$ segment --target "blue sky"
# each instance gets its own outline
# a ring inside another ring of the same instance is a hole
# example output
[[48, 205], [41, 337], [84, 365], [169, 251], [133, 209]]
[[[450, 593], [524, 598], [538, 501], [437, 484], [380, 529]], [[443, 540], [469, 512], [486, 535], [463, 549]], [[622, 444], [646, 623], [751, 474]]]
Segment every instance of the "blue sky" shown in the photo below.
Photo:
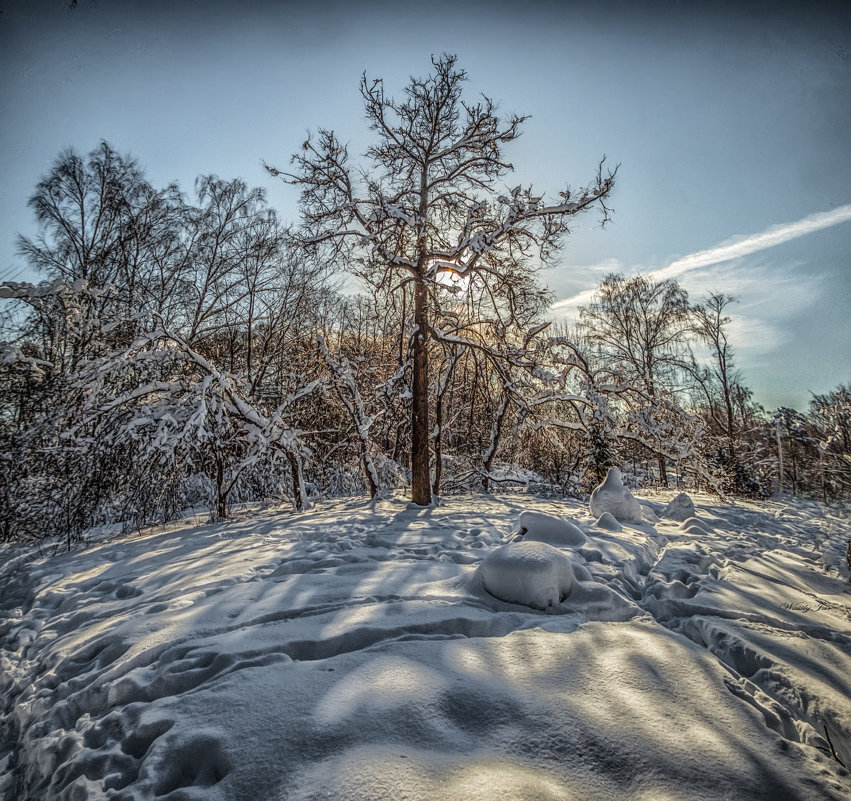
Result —
[[265, 175], [263, 160], [283, 168], [310, 128], [332, 127], [358, 154], [369, 142], [357, 86], [364, 69], [397, 92], [411, 73], [427, 73], [431, 53], [453, 52], [469, 74], [468, 92], [484, 92], [500, 101], [502, 111], [530, 114], [523, 137], [507, 151], [520, 180], [548, 193], [589, 180], [602, 154], [621, 166], [613, 201], [615, 220], [602, 230], [591, 216], [579, 219], [558, 263], [544, 278], [559, 299], [553, 312], [567, 318], [607, 271], [675, 276], [696, 300], [703, 291], [720, 290], [737, 295], [732, 338], [746, 382], [768, 409], [784, 404], [804, 408], [810, 396], [851, 380], [851, 10], [832, 10], [842, 4], [647, 2], [397, 3], [145, 2], [81, 0], [72, 12], [64, 0], [0, 1], [0, 280], [35, 280], [15, 252], [15, 235], [34, 232], [26, 199], [63, 147], [89, 152], [102, 139], [138, 158], [155, 186], [175, 180], [189, 192], [197, 175], [211, 172], [266, 187], [272, 204], [289, 220], [297, 217], [296, 192]]

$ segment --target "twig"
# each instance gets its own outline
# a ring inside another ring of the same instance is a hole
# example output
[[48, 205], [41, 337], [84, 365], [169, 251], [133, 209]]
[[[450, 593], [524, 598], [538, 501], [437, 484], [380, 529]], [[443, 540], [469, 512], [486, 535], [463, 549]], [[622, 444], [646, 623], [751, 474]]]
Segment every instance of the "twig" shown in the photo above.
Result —
[[837, 754], [832, 743], [827, 725], [825, 723], [823, 726], [825, 735], [832, 755], [835, 760], [844, 768], [846, 767], [844, 763]]

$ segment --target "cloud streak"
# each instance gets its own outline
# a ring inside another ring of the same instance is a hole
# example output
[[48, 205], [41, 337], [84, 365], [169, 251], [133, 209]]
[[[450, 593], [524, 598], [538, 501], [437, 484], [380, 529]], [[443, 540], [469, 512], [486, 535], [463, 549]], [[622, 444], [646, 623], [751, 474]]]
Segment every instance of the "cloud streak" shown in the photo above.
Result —
[[584, 290], [568, 298], [559, 300], [553, 303], [550, 307], [550, 313], [558, 317], [566, 317], [571, 314], [576, 312], [579, 306], [588, 304], [593, 300], [596, 293], [596, 284], [595, 287]]
[[[711, 265], [720, 264], [748, 256], [795, 239], [851, 220], [851, 204], [847, 204], [825, 212], [814, 213], [794, 222], [775, 225], [759, 233], [731, 238], [711, 248], [695, 252], [675, 260], [660, 270], [634, 265], [628, 269], [614, 260], [608, 260], [588, 270], [595, 272], [605, 266], [608, 272], [623, 272], [629, 274], [640, 272], [651, 273], [655, 280], [678, 279], [689, 273]], [[550, 308], [550, 313], [557, 317], [567, 318], [576, 314], [579, 307], [592, 301], [596, 291], [596, 285], [569, 297], [556, 301]], [[744, 274], [731, 275], [724, 277], [728, 284], [732, 281], [737, 286], [724, 288], [728, 291], [745, 291], [753, 284], [762, 282], [761, 271], [755, 267]], [[778, 278], [775, 274], [771, 281], [776, 286]]]
[[660, 280], [677, 277], [692, 270], [743, 257], [784, 243], [808, 234], [851, 220], [851, 204], [846, 204], [830, 211], [812, 214], [795, 222], [777, 225], [771, 227], [762, 232], [742, 237], [734, 237], [712, 248], [687, 255], [674, 261], [665, 268], [655, 273], [655, 277]]

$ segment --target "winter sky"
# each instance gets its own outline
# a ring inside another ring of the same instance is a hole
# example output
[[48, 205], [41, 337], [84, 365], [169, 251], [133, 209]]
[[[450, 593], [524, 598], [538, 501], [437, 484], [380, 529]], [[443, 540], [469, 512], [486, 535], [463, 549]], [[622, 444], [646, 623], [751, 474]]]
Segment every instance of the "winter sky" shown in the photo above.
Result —
[[568, 319], [607, 272], [651, 272], [657, 277], [675, 277], [696, 300], [704, 291], [719, 290], [735, 295], [733, 342], [746, 382], [766, 408], [807, 405], [810, 395], [851, 381], [851, 6], [839, 3], [722, 2], [536, 1], [519, 2], [335, 3], [80, 0], [72, 10], [66, 0], [0, 1], [0, 280], [36, 280], [15, 252], [16, 233], [34, 233], [26, 199], [63, 147], [89, 152], [102, 139], [138, 158], [157, 187], [174, 180], [190, 192], [196, 175], [213, 172], [267, 188], [271, 202], [289, 221], [297, 219], [296, 192], [266, 175], [262, 161], [284, 168], [309, 129], [332, 128], [359, 154], [369, 141], [357, 85], [362, 72], [385, 79], [387, 89], [396, 94], [410, 75], [428, 73], [430, 54], [455, 53], [470, 76], [468, 91], [499, 99], [502, 111], [529, 114], [523, 137], [507, 152], [517, 171], [508, 184], [532, 182], [537, 190], [550, 193], [589, 181], [602, 154], [621, 166], [613, 201], [614, 221], [601, 230], [593, 217], [580, 218], [547, 282], [556, 295], [555, 314]]

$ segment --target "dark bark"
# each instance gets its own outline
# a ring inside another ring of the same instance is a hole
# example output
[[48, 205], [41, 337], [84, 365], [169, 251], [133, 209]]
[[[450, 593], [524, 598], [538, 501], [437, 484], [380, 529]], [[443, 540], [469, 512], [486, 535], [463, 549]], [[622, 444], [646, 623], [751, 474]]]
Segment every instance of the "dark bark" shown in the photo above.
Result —
[[216, 457], [216, 514], [219, 519], [223, 519], [227, 517], [227, 498], [228, 492], [224, 487], [224, 464], [222, 456], [217, 453]]
[[303, 509], [301, 480], [300, 468], [296, 456], [287, 449], [286, 454], [291, 470], [291, 474], [293, 486], [294, 505], [299, 512]]
[[443, 397], [441, 393], [435, 400], [435, 426], [434, 449], [435, 464], [434, 479], [432, 487], [433, 494], [439, 496], [440, 494], [440, 484], [442, 476], [442, 461], [441, 440], [443, 417]]
[[490, 485], [489, 477], [492, 466], [499, 444], [502, 431], [502, 427], [508, 408], [508, 396], [506, 392], [503, 398], [498, 409], [496, 417], [492, 427], [490, 444], [488, 450], [484, 456], [483, 463], [484, 473], [482, 485], [485, 492], [489, 491]]
[[415, 286], [415, 305], [414, 318], [416, 331], [413, 340], [412, 423], [412, 502], [421, 505], [431, 504], [429, 431], [428, 364], [427, 357], [428, 291], [425, 283], [417, 282]]
[[660, 481], [663, 487], [668, 488], [669, 485], [666, 468], [666, 459], [661, 453], [658, 457], [658, 465], [660, 476]]

